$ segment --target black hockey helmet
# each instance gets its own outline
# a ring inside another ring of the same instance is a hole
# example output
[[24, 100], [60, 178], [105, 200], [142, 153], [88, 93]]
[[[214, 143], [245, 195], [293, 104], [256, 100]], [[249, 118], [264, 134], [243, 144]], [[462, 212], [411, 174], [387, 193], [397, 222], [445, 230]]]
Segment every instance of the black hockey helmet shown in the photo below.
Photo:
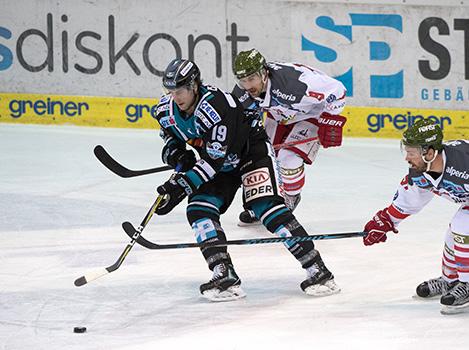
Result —
[[169, 90], [173, 90], [185, 86], [189, 86], [194, 83], [200, 83], [200, 71], [197, 65], [193, 62], [189, 60], [176, 58], [169, 63], [164, 73], [163, 78], [163, 86]]

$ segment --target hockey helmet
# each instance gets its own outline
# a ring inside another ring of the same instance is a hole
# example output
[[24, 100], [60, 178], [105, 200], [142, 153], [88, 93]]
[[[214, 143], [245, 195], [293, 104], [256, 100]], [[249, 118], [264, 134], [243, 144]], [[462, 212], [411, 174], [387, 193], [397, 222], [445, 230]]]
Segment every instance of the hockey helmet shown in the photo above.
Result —
[[189, 86], [194, 83], [200, 83], [200, 71], [197, 65], [193, 62], [189, 60], [176, 58], [169, 63], [164, 73], [163, 78], [163, 85], [166, 89], [170, 90], [174, 90], [184, 86]]
[[236, 57], [233, 64], [233, 72], [237, 79], [241, 79], [257, 72], [259, 72], [266, 67], [266, 61], [264, 57], [260, 52], [255, 49], [240, 52]]
[[424, 154], [430, 147], [438, 151], [443, 149], [443, 133], [439, 125], [430, 119], [422, 119], [417, 121], [404, 132], [403, 135], [402, 143], [404, 146], [417, 147], [421, 147]]

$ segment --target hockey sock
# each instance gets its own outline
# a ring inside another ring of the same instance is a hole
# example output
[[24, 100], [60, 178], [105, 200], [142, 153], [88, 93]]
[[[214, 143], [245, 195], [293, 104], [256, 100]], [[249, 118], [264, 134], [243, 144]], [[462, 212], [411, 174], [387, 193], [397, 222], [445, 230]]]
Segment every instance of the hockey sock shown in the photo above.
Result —
[[302, 164], [301, 167], [294, 169], [290, 169], [282, 168], [281, 170], [282, 178], [284, 186], [285, 193], [290, 196], [294, 196], [300, 193], [305, 183], [305, 178], [304, 167]]

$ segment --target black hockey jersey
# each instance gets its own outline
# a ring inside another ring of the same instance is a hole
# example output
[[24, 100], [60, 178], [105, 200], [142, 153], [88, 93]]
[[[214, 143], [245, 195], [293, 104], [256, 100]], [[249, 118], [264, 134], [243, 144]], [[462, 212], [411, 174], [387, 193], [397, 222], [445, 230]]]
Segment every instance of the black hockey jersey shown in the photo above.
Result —
[[199, 90], [199, 100], [193, 113], [189, 116], [179, 109], [170, 94], [161, 98], [157, 108], [157, 113], [156, 117], [161, 127], [160, 134], [168, 146], [186, 149], [186, 144], [191, 145], [197, 152], [200, 158], [196, 163], [193, 168], [187, 171], [186, 175], [196, 188], [209, 181], [219, 172], [227, 172], [232, 171], [238, 167], [246, 153], [251, 139], [258, 137], [266, 137], [265, 132], [251, 113], [246, 113], [239, 101], [230, 94], [208, 85], [200, 85]]

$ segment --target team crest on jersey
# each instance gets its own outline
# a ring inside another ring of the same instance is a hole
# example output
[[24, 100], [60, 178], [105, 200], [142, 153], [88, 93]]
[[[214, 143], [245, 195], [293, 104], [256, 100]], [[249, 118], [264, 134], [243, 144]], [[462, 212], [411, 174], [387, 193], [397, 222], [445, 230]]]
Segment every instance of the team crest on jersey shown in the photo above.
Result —
[[159, 122], [162, 127], [164, 128], [168, 128], [171, 126], [176, 125], [176, 122], [174, 116], [167, 116], [160, 118]]
[[222, 120], [220, 116], [216, 111], [207, 101], [203, 101], [200, 106], [200, 109], [205, 112], [208, 118], [215, 124]]
[[214, 143], [207, 142], [206, 149], [207, 152], [210, 157], [211, 158], [215, 160], [215, 159], [224, 158], [226, 154], [227, 148], [227, 146], [223, 146], [218, 142], [212, 142]]
[[234, 168], [237, 167], [240, 162], [240, 160], [237, 155], [238, 154], [228, 154], [228, 156], [226, 157], [223, 165], [224, 167], [231, 166]]

